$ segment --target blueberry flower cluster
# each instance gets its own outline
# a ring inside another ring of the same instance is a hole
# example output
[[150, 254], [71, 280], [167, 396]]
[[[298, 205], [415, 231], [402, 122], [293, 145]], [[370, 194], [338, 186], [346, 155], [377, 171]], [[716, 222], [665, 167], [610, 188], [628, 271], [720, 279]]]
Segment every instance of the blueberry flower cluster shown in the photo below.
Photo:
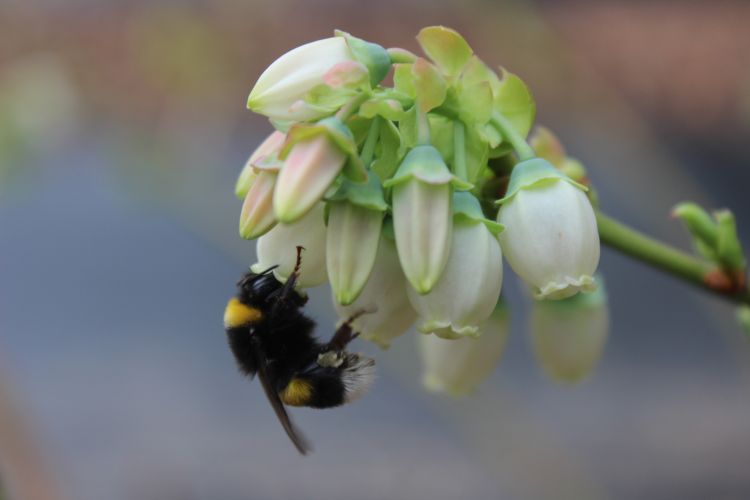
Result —
[[[577, 178], [575, 164], [557, 164], [544, 150], [550, 138], [540, 137], [538, 147], [525, 141], [534, 123], [535, 103], [522, 79], [504, 69], [496, 72], [479, 59], [459, 33], [443, 27], [423, 28], [417, 38], [426, 58], [401, 49], [388, 49], [343, 33], [298, 47], [277, 59], [262, 74], [249, 95], [248, 108], [269, 118], [274, 130], [252, 154], [237, 180], [236, 195], [243, 200], [239, 229], [241, 237], [258, 241], [256, 271], [276, 265], [275, 276], [283, 282], [293, 270], [298, 244], [306, 248], [299, 286], [305, 288], [330, 282], [335, 309], [342, 319], [363, 308], [374, 312], [360, 316], [353, 325], [366, 338], [384, 347], [415, 324], [418, 330], [441, 338], [425, 341], [422, 351], [430, 360], [426, 383], [456, 392], [468, 382], [433, 373], [436, 359], [452, 344], [471, 367], [473, 352], [483, 360], [496, 359], [502, 351], [504, 333], [498, 333], [496, 308], [503, 281], [503, 256], [515, 273], [528, 284], [536, 300], [558, 300], [594, 290], [599, 251], [597, 225], [585, 179]], [[492, 335], [487, 344], [456, 344], [484, 335]], [[382, 84], [390, 73], [393, 86]]]

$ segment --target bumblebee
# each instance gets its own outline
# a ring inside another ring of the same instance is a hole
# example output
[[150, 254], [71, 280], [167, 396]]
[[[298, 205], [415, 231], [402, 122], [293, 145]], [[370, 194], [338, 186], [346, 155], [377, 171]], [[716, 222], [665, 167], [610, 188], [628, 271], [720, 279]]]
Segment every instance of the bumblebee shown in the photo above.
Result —
[[353, 332], [351, 324], [364, 310], [349, 318], [336, 331], [329, 342], [323, 344], [312, 335], [316, 324], [301, 311], [308, 299], [294, 289], [300, 272], [302, 247], [297, 247], [297, 260], [294, 270], [285, 283], [281, 283], [272, 272], [276, 265], [260, 273], [247, 272], [237, 284], [238, 292], [227, 304], [224, 316], [224, 324], [230, 348], [242, 373], [252, 378], [257, 375], [263, 389], [284, 429], [299, 452], [304, 455], [312, 449], [305, 437], [294, 425], [286, 410], [285, 405], [298, 407], [331, 408], [350, 402], [366, 392], [374, 380], [374, 360], [355, 353], [346, 352], [345, 348], [358, 334]]

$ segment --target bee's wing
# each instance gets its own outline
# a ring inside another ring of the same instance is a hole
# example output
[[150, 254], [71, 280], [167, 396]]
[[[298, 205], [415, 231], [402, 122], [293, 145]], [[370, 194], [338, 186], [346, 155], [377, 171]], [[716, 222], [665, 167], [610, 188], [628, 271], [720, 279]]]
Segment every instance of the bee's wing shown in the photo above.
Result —
[[258, 377], [265, 393], [284, 429], [294, 445], [301, 454], [305, 455], [312, 449], [309, 443], [302, 433], [295, 427], [288, 414], [279, 396], [270, 383], [265, 364], [265, 359], [261, 359], [263, 355], [258, 355]]

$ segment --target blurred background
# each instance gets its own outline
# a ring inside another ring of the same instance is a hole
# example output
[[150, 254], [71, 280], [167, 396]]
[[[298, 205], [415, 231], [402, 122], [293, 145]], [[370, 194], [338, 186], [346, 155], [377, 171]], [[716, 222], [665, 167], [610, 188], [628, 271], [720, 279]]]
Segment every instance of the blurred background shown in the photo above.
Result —
[[[316, 444], [316, 453], [303, 460], [291, 446], [258, 387], [238, 375], [221, 327], [223, 307], [240, 273], [255, 259], [253, 245], [237, 237], [238, 202], [233, 196], [234, 179], [249, 154], [270, 129], [268, 122], [244, 109], [247, 94], [262, 70], [286, 50], [342, 29], [384, 45], [418, 49], [414, 36], [423, 25], [444, 24], [461, 32], [485, 62], [510, 68], [527, 82], [537, 98], [538, 120], [560, 134], [570, 153], [587, 164], [605, 210], [640, 229], [687, 248], [688, 238], [668, 214], [673, 204], [686, 199], [736, 212], [743, 241], [750, 245], [750, 36], [750, 2], [511, 1], [274, 1], [4, 0], [0, 5], [0, 487], [8, 499], [422, 499], [749, 499], [750, 495], [750, 345], [735, 324], [733, 307], [605, 249], [600, 263], [609, 288], [611, 329], [596, 371], [580, 384], [564, 386], [547, 378], [535, 359], [528, 334], [528, 302], [508, 268], [504, 287], [512, 308], [510, 337], [502, 362], [475, 396], [455, 400], [424, 393], [413, 331], [396, 340], [388, 352], [359, 341], [359, 347], [379, 360], [379, 380], [370, 395], [355, 404], [333, 411], [294, 410], [297, 423]], [[312, 290], [310, 310], [325, 334], [335, 321], [327, 287]]]

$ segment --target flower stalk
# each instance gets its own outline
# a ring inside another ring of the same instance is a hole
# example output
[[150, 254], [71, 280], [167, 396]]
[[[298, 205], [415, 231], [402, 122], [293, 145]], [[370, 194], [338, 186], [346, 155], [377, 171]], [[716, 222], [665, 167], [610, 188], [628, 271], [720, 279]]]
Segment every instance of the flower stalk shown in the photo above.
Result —
[[595, 211], [601, 242], [627, 255], [700, 288], [738, 303], [750, 304], [750, 292], [747, 288], [734, 292], [716, 286], [712, 276], [722, 271], [713, 264], [698, 258], [658, 241], [635, 230], [596, 210]]

